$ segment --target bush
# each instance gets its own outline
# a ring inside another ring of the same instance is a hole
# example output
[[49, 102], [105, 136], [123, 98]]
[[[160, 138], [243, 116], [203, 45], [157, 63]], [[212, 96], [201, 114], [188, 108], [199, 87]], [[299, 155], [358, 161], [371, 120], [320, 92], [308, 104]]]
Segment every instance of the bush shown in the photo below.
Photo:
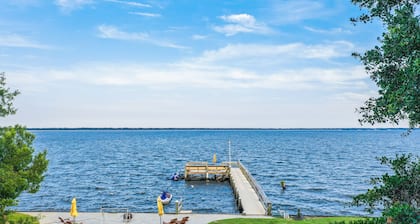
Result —
[[386, 219], [382, 217], [378, 217], [380, 218], [371, 218], [360, 220], [358, 220], [346, 222], [345, 221], [329, 223], [332, 224], [386, 224]]
[[398, 223], [411, 224], [415, 224], [420, 223], [420, 210], [414, 208], [407, 204], [395, 204], [383, 212], [383, 216], [392, 218], [392, 223], [400, 224]]
[[21, 218], [19, 219], [17, 220], [19, 221], [11, 221], [8, 223], [13, 224], [34, 224], [39, 222], [35, 219], [37, 218]]
[[39, 222], [38, 217], [33, 217], [25, 214], [8, 211], [7, 211], [1, 216], [0, 217], [0, 224], [6, 224], [4, 223], [15, 224], [39, 224]]

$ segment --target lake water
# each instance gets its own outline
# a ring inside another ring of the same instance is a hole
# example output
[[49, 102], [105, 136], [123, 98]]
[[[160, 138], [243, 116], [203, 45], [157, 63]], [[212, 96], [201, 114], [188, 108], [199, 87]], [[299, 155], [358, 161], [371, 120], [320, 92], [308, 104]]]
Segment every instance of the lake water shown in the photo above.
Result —
[[[354, 195], [365, 192], [369, 187], [369, 178], [380, 175], [388, 170], [374, 158], [382, 155], [393, 156], [398, 153], [412, 153], [419, 156], [420, 148], [420, 131], [416, 130], [407, 137], [403, 137], [404, 130], [398, 129], [312, 129], [296, 130], [290, 130], [31, 130], [36, 135], [35, 146], [37, 150], [48, 149], [49, 168], [40, 191], [35, 194], [22, 194], [17, 210], [26, 211], [68, 211], [72, 197], [78, 198], [78, 210], [84, 212], [99, 212], [101, 207], [114, 208], [127, 208], [134, 212], [156, 212], [156, 197], [163, 190], [168, 190], [174, 194], [173, 202], [164, 209], [168, 212], [175, 212], [174, 201], [182, 198], [184, 202], [184, 209], [199, 213], [238, 213], [229, 183], [171, 181], [167, 179], [173, 172], [182, 171], [187, 161], [211, 161], [215, 152], [219, 161], [228, 161], [228, 140], [231, 140], [232, 160], [240, 160], [254, 176], [272, 202], [274, 213], [280, 209], [295, 214], [299, 207], [304, 215], [364, 215], [362, 208], [347, 207]], [[280, 183], [283, 179], [288, 187], [286, 191], [281, 190]]]

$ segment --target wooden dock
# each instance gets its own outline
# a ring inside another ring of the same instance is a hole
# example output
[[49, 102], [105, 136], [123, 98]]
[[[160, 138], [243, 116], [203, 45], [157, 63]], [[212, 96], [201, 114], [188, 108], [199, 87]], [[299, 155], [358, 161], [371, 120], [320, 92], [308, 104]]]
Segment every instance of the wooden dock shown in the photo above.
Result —
[[188, 180], [196, 179], [207, 180], [211, 179], [222, 180], [228, 178], [232, 187], [237, 205], [240, 212], [245, 215], [271, 215], [272, 204], [259, 185], [242, 163], [238, 162], [215, 164], [209, 164], [206, 162], [188, 162], [185, 167], [185, 179]]
[[217, 165], [215, 164], [210, 164], [206, 162], [188, 162], [185, 166], [185, 170], [184, 177], [185, 175], [185, 180], [208, 180], [212, 178], [217, 179], [224, 178], [222, 179], [228, 178], [229, 174], [229, 165], [226, 163], [222, 163]]

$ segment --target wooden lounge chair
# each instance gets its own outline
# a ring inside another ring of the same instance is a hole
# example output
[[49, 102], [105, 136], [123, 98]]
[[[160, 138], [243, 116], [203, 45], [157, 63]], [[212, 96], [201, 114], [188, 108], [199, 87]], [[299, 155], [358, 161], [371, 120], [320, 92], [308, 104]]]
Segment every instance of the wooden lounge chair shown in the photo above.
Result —
[[62, 217], [58, 217], [58, 219], [59, 219], [61, 223], [66, 224], [83, 224], [83, 222], [74, 222], [69, 219], [70, 218], [63, 219]]
[[73, 224], [71, 223], [73, 222], [68, 219], [63, 219], [62, 217], [58, 217], [58, 219], [62, 222], [60, 223], [67, 224]]
[[177, 224], [177, 218], [174, 218], [172, 219], [168, 222], [163, 221], [163, 224]]
[[175, 223], [179, 224], [185, 224], [189, 219], [189, 217], [187, 216], [185, 217], [184, 217], [180, 220]]

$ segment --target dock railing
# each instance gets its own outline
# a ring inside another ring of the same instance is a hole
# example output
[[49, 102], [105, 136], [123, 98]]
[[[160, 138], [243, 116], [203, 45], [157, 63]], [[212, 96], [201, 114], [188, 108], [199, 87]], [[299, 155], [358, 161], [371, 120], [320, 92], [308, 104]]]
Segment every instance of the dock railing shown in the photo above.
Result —
[[[251, 185], [257, 194], [260, 201], [263, 205], [266, 211], [266, 215], [272, 215], [272, 203], [266, 195], [264, 191], [263, 191], [261, 187], [258, 183], [253, 177], [250, 173], [240, 161], [239, 161], [235, 164], [237, 164]], [[233, 162], [232, 165], [234, 164]]]

